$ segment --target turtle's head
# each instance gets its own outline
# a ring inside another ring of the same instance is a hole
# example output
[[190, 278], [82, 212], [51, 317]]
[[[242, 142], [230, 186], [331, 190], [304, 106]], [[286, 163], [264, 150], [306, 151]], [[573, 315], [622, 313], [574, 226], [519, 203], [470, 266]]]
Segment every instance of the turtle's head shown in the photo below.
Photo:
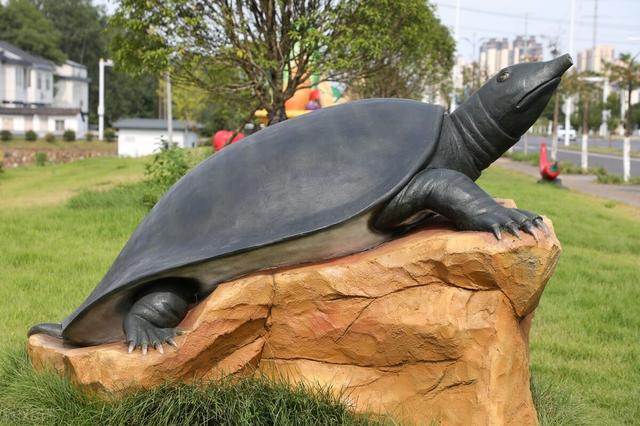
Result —
[[523, 134], [531, 127], [540, 115], [560, 82], [561, 76], [573, 65], [569, 53], [550, 61], [542, 62], [517, 64], [504, 68], [494, 76], [478, 90], [477, 95], [489, 114], [502, 131], [515, 138], [519, 138]]
[[463, 154], [467, 158], [451, 160], [448, 163], [465, 163], [461, 168], [470, 176], [479, 176], [480, 171], [487, 167], [518, 141], [521, 136], [532, 126], [542, 112], [560, 82], [562, 75], [573, 65], [570, 55], [566, 54], [553, 60], [546, 62], [516, 64], [503, 69], [489, 80], [450, 115], [452, 126], [453, 142], [465, 147], [456, 150], [458, 156]]

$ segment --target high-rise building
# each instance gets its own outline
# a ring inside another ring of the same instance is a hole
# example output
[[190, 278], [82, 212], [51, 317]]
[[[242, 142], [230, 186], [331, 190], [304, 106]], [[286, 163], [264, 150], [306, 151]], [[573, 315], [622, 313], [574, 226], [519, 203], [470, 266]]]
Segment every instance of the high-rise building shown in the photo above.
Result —
[[583, 71], [604, 72], [604, 63], [615, 61], [614, 50], [612, 46], [603, 45], [599, 45], [594, 48], [585, 49], [578, 53], [576, 67], [578, 71]]
[[480, 47], [480, 54], [479, 61], [480, 67], [487, 75], [492, 76], [505, 67], [523, 62], [528, 62], [541, 61], [543, 58], [543, 48], [541, 43], [537, 42], [535, 36], [523, 37], [525, 36], [517, 36], [511, 44], [506, 38], [499, 39], [492, 38], [485, 42]]

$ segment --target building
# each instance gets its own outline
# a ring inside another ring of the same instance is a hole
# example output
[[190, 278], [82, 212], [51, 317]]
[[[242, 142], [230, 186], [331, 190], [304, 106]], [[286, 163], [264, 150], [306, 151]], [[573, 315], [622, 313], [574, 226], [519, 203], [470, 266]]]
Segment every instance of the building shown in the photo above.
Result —
[[78, 137], [84, 137], [88, 128], [88, 103], [89, 83], [86, 66], [69, 61], [59, 66], [48, 60], [24, 51], [4, 41], [0, 41], [0, 130], [6, 130], [19, 135], [31, 130], [43, 137], [47, 132], [60, 135], [67, 130], [73, 130]]
[[535, 36], [524, 37], [518, 35], [513, 42], [509, 42], [507, 38], [498, 39], [492, 38], [484, 42], [480, 47], [479, 61], [480, 67], [488, 76], [493, 76], [502, 69], [508, 66], [523, 62], [530, 62], [541, 61], [543, 58], [543, 47], [541, 43], [537, 42]]
[[[167, 121], [160, 119], [127, 118], [116, 121], [112, 126], [118, 130], [118, 155], [128, 157], [138, 157], [152, 154], [161, 148], [163, 141], [168, 141]], [[192, 148], [196, 146], [197, 140], [197, 129], [202, 126], [179, 120], [174, 120], [172, 138], [175, 145], [182, 148]]]
[[593, 48], [585, 49], [578, 53], [577, 60], [575, 65], [578, 71], [591, 71], [600, 73], [604, 71], [604, 64], [610, 62], [615, 62], [614, 50], [612, 46], [600, 45]]

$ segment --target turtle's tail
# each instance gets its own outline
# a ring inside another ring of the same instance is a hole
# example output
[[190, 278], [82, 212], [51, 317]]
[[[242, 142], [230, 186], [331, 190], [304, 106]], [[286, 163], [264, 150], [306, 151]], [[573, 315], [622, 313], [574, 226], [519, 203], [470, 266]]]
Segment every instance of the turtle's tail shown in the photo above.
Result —
[[62, 339], [62, 325], [53, 323], [44, 323], [33, 326], [29, 331], [28, 336], [36, 334], [44, 334], [61, 339]]

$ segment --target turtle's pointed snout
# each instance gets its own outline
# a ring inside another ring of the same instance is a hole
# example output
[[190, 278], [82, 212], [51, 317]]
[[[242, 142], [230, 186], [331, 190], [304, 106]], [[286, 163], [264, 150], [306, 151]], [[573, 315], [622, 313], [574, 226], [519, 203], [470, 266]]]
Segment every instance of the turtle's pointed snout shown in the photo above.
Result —
[[553, 60], [553, 62], [557, 65], [559, 73], [562, 74], [568, 70], [573, 64], [573, 61], [570, 54], [567, 53]]

